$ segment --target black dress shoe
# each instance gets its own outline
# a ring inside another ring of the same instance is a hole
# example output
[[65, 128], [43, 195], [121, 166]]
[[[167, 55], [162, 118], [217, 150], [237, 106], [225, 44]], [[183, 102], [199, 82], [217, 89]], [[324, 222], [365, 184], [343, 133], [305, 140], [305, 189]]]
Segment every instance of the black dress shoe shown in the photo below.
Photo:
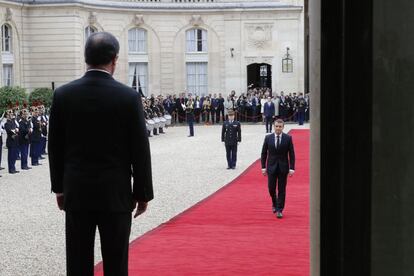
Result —
[[41, 164], [37, 163], [33, 163], [35, 164], [32, 164], [32, 166], [39, 166]]
[[33, 168], [30, 167], [23, 167], [22, 170], [29, 170]]
[[233, 169], [233, 171], [236, 167], [235, 166], [230, 169]]
[[15, 174], [20, 172], [16, 170], [14, 171], [8, 172], [11, 174]]
[[231, 169], [231, 167], [227, 167], [227, 170]]
[[4, 167], [0, 167], [0, 170], [6, 169]]

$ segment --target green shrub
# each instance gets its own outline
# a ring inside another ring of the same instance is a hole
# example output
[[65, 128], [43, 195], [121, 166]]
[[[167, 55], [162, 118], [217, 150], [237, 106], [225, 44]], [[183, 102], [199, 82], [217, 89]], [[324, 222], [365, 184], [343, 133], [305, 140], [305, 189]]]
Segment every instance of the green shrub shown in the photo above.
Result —
[[43, 106], [44, 104], [45, 108], [50, 108], [50, 107], [52, 103], [53, 94], [53, 90], [49, 88], [37, 88], [29, 94], [29, 103], [31, 107], [33, 104], [38, 105], [42, 104]]
[[20, 87], [17, 87], [5, 86], [0, 88], [0, 118], [3, 113], [6, 110], [17, 105], [21, 107], [22, 106], [28, 102], [28, 96], [25, 89]]

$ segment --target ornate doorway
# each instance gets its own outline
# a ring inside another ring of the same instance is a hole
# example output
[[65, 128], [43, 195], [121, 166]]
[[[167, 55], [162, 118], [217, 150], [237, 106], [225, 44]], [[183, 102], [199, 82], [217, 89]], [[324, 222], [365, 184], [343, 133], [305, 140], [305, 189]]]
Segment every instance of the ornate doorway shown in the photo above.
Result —
[[272, 66], [266, 63], [255, 63], [247, 66], [247, 86], [252, 88], [261, 87], [272, 88], [272, 75], [271, 68]]

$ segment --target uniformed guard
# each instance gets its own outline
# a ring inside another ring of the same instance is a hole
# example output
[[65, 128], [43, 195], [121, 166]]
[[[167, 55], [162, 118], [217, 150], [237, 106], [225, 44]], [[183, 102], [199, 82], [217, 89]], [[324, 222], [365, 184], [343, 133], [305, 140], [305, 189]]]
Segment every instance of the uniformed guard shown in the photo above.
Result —
[[39, 158], [41, 150], [41, 122], [39, 117], [38, 116], [38, 108], [33, 106], [32, 113], [31, 126], [33, 131], [31, 135], [30, 136], [30, 150], [31, 164], [32, 166], [36, 166], [40, 165], [39, 162]]
[[0, 118], [0, 170], [2, 170], [5, 168], [1, 167], [2, 154], [3, 142], [2, 132], [3, 134], [4, 128], [3, 119], [5, 115], [5, 111]]
[[237, 160], [237, 147], [241, 140], [241, 127], [240, 122], [234, 120], [234, 111], [229, 109], [228, 114], [228, 120], [223, 123], [221, 140], [225, 143], [227, 161], [228, 165], [227, 169], [235, 169]]
[[298, 112], [297, 116], [299, 125], [303, 125], [303, 124], [305, 120], [305, 113], [307, 108], [307, 104], [305, 99], [304, 98], [302, 93], [301, 92], [297, 100], [297, 112]]
[[46, 110], [44, 105], [40, 105], [39, 108], [40, 114], [39, 114], [41, 125], [41, 136], [40, 147], [39, 145], [40, 150], [39, 154], [40, 154], [39, 158], [41, 159], [45, 159], [42, 155], [46, 154], [47, 137], [48, 129], [48, 117], [46, 113]]
[[15, 165], [17, 159], [18, 149], [18, 139], [19, 129], [14, 119], [14, 114], [12, 109], [6, 111], [7, 121], [4, 126], [5, 130], [6, 130], [7, 136], [6, 145], [8, 149], [8, 170], [10, 174], [14, 174], [20, 172], [16, 170]]
[[190, 134], [189, 133], [188, 137], [193, 137], [194, 135], [194, 103], [192, 98], [190, 97], [188, 101], [187, 102], [185, 110], [186, 112], [187, 122], [189, 126], [189, 130]]
[[20, 113], [19, 128], [19, 147], [21, 155], [21, 169], [24, 170], [28, 170], [32, 168], [28, 166], [28, 156], [29, 146], [30, 140], [29, 142], [29, 137], [32, 131], [31, 124], [31, 123], [28, 119], [28, 114], [29, 116], [28, 110], [24, 108], [25, 109], [22, 109]]

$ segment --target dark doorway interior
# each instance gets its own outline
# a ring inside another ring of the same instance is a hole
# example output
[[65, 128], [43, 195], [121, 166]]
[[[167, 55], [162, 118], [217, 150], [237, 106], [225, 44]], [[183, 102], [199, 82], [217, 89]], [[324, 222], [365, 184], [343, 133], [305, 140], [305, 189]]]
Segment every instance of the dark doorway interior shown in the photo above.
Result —
[[272, 78], [271, 65], [264, 63], [255, 63], [247, 66], [247, 86], [252, 88], [261, 87], [272, 88], [272, 84], [271, 80]]

